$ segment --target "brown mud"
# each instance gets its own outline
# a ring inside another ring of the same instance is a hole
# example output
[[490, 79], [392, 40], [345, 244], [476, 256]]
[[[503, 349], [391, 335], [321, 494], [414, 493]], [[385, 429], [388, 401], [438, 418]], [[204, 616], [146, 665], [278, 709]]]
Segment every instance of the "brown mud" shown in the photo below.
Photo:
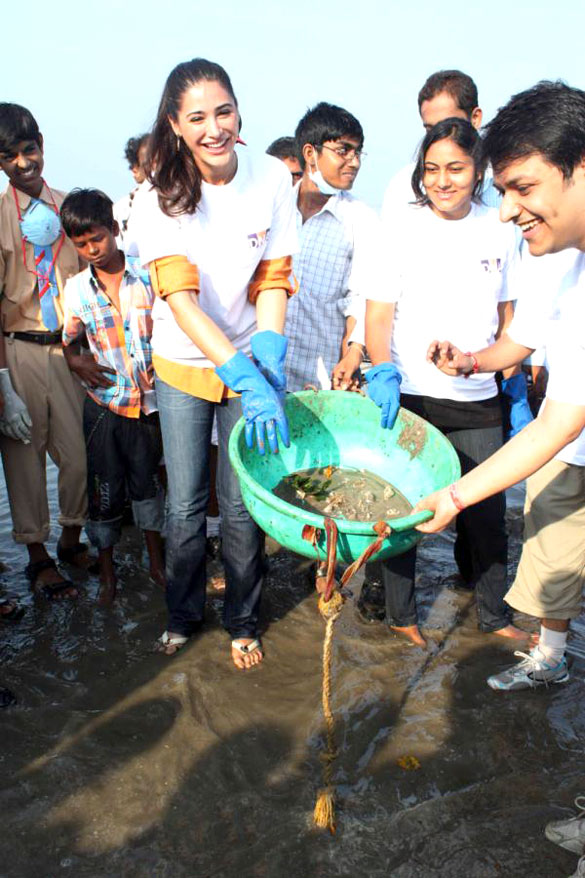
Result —
[[[11, 543], [9, 514], [4, 503], [0, 517], [0, 556], [8, 569], [1, 575], [5, 592], [16, 593], [28, 606], [20, 624], [0, 628], [1, 682], [18, 692], [19, 705], [0, 712], [1, 745], [0, 798], [0, 877], [7, 878], [335, 878], [563, 878], [575, 870], [577, 857], [547, 842], [542, 832], [547, 821], [568, 814], [574, 795], [584, 791], [585, 686], [583, 682], [585, 617], [574, 623], [572, 681], [555, 689], [511, 694], [491, 692], [485, 677], [513, 661], [515, 644], [477, 631], [472, 594], [454, 589], [451, 534], [428, 538], [421, 551], [417, 595], [422, 622], [432, 646], [426, 653], [389, 634], [382, 624], [364, 624], [355, 613], [358, 584], [335, 629], [332, 696], [339, 748], [334, 775], [337, 792], [337, 835], [313, 831], [310, 820], [322, 774], [321, 651], [323, 629], [306, 561], [280, 551], [271, 555], [263, 608], [265, 663], [247, 674], [231, 665], [228, 637], [220, 627], [221, 596], [210, 596], [208, 619], [202, 633], [171, 659], [150, 653], [165, 621], [162, 592], [149, 582], [136, 533], [129, 528], [119, 551], [120, 592], [113, 610], [96, 607], [97, 579], [78, 577], [84, 591], [77, 604], [51, 604], [30, 596], [22, 571], [25, 555]], [[510, 573], [518, 557], [521, 514], [518, 506], [509, 513], [512, 541]]]

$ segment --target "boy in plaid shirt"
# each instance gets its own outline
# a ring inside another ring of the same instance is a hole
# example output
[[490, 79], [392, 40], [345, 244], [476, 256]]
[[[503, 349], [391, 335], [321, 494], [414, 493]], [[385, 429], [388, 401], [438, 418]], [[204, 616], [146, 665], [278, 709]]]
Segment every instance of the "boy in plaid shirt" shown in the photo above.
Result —
[[[127, 491], [132, 501], [135, 522], [144, 532], [150, 563], [150, 576], [161, 585], [165, 585], [162, 552], [163, 497], [157, 474], [163, 450], [154, 387], [151, 357], [152, 307], [154, 296], [149, 284], [133, 269], [117, 246], [118, 223], [113, 219], [113, 202], [99, 190], [77, 189], [68, 195], [60, 209], [63, 228], [82, 258], [89, 263], [88, 268], [68, 281], [65, 288], [66, 313], [63, 334], [65, 355], [71, 370], [80, 378], [87, 391], [84, 412], [84, 431], [87, 451], [89, 519], [86, 527], [89, 539], [99, 552], [100, 578], [100, 604], [110, 604], [115, 596], [116, 580], [113, 562], [113, 548], [120, 538], [123, 509]], [[86, 342], [90, 352], [78, 349], [82, 339]]]

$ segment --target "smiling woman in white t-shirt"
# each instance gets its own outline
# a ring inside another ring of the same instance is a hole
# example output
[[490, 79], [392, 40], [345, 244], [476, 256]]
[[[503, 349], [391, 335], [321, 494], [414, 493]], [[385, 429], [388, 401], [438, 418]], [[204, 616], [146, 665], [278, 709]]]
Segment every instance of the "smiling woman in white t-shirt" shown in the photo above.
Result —
[[[462, 350], [475, 349], [476, 339], [487, 345], [495, 339], [508, 318], [508, 276], [515, 261], [517, 245], [514, 231], [499, 224], [497, 211], [480, 203], [483, 167], [481, 138], [467, 120], [452, 118], [438, 123], [423, 140], [411, 182], [416, 200], [398, 230], [395, 224], [388, 227], [391, 277], [390, 294], [377, 299], [374, 291], [367, 303], [366, 344], [374, 367], [367, 373], [369, 395], [382, 409], [382, 425], [392, 427], [400, 404], [425, 418], [446, 434], [456, 449], [464, 472], [469, 471], [502, 445], [502, 412], [494, 373], [474, 374], [466, 378], [450, 378], [425, 360], [429, 342], [436, 337], [457, 338]], [[511, 637], [526, 636], [510, 623], [510, 612], [502, 597], [506, 593], [507, 541], [503, 492], [459, 515], [454, 554], [461, 574], [469, 588], [475, 588], [480, 630]], [[382, 564], [387, 623], [419, 645], [426, 643], [418, 627], [414, 588], [416, 549]]]
[[153, 311], [153, 359], [169, 487], [167, 551], [167, 599], [169, 622], [159, 642], [160, 651], [172, 656], [202, 624], [205, 601], [205, 519], [209, 489], [209, 448], [214, 412], [217, 419], [219, 446], [217, 485], [223, 524], [223, 558], [226, 576], [223, 622], [232, 639], [232, 659], [239, 668], [248, 668], [263, 660], [257, 629], [263, 566], [261, 534], [246, 510], [226, 452], [232, 427], [243, 412], [248, 444], [257, 443], [259, 453], [265, 453], [266, 440], [274, 454], [278, 448], [277, 426], [281, 441], [288, 443], [288, 428], [282, 406], [286, 341], [282, 334], [296, 238], [294, 204], [288, 170], [275, 158], [236, 150], [241, 121], [230, 78], [220, 65], [201, 59], [179, 64], [170, 74], [162, 96], [150, 146], [150, 185], [139, 193], [134, 210], [135, 234], [142, 263], [148, 266], [157, 298]]

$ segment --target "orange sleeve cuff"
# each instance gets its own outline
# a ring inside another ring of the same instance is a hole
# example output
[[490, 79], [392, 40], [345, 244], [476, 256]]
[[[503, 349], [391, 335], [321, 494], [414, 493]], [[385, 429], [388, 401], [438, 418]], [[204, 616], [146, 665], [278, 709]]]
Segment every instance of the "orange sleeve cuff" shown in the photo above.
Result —
[[271, 289], [284, 289], [289, 297], [297, 291], [298, 285], [292, 273], [293, 256], [286, 256], [276, 259], [260, 261], [248, 287], [248, 297], [250, 302], [254, 304], [260, 292]]
[[174, 293], [186, 290], [190, 290], [198, 293], [200, 288], [198, 267], [187, 260], [186, 256], [174, 255], [155, 260], [150, 266], [150, 276], [152, 287], [156, 295], [164, 299]]

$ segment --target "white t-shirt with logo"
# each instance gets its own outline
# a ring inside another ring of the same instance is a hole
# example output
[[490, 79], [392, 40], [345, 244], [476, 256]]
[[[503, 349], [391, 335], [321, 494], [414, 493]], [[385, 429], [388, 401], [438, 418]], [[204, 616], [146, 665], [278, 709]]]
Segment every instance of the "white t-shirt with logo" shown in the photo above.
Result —
[[[160, 210], [156, 193], [152, 188], [138, 191], [133, 208], [133, 231], [143, 265], [167, 256], [182, 255], [198, 267], [200, 280], [199, 305], [225, 334], [239, 352], [250, 353], [250, 337], [256, 329], [256, 307], [248, 300], [248, 285], [260, 261], [277, 259], [294, 254], [297, 250], [296, 209], [289, 171], [281, 161], [265, 154], [255, 155], [245, 149], [237, 151], [238, 169], [233, 179], [227, 185], [212, 185], [203, 181], [201, 198], [195, 214], [169, 218]], [[213, 364], [178, 326], [168, 304], [157, 297], [153, 310], [153, 352], [164, 359], [181, 364], [213, 368]]]
[[508, 278], [518, 257], [515, 230], [499, 221], [497, 210], [473, 204], [468, 215], [461, 220], [447, 220], [436, 215], [429, 206], [413, 206], [403, 214], [401, 228], [387, 227], [390, 280], [384, 287], [390, 290], [390, 296], [379, 290], [372, 291], [367, 298], [396, 303], [392, 341], [392, 359], [403, 376], [401, 392], [460, 401], [477, 401], [494, 397], [498, 393], [493, 373], [473, 374], [467, 378], [447, 376], [425, 360], [428, 347], [433, 340], [448, 340], [464, 351], [478, 350], [493, 343], [498, 326], [498, 303], [514, 299], [514, 294], [508, 287]]
[[[508, 330], [509, 337], [516, 342], [530, 348], [543, 348], [549, 376], [545, 400], [541, 409], [541, 414], [548, 399], [578, 405], [585, 405], [585, 254], [575, 248], [551, 255], [523, 258], [517, 281], [525, 292], [520, 297], [513, 321]], [[566, 463], [585, 466], [585, 432], [558, 453], [556, 458]]]

